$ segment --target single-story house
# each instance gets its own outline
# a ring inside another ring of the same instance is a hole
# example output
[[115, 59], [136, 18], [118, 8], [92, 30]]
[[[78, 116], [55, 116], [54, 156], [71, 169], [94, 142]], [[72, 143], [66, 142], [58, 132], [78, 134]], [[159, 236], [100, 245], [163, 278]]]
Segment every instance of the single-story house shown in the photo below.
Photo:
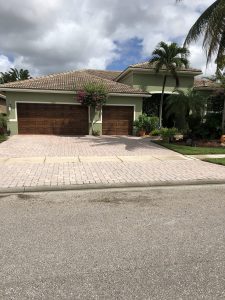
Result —
[[[126, 70], [122, 71], [84, 70], [60, 73], [22, 81], [11, 82], [6, 84], [0, 85], [0, 90], [6, 94], [7, 111], [9, 116], [8, 128], [11, 134], [45, 134], [68, 135], [82, 135], [91, 134], [93, 129], [104, 135], [128, 135], [132, 134], [133, 128], [133, 122], [142, 113], [143, 101], [148, 101], [152, 95], [161, 93], [163, 75], [165, 74], [164, 68], [156, 75], [154, 67], [147, 62], [138, 64], [129, 66]], [[102, 108], [100, 112], [81, 105], [77, 100], [77, 92], [82, 90], [87, 82], [97, 83], [101, 83], [105, 85], [107, 89], [108, 95], [107, 103]], [[178, 72], [180, 80], [180, 88], [185, 89], [193, 87], [195, 76], [201, 74], [201, 71], [197, 69], [186, 69], [180, 68]], [[172, 93], [175, 83], [173, 77], [169, 75], [165, 93]]]
[[6, 96], [2, 94], [0, 94], [0, 114], [6, 114], [6, 110], [7, 112], [6, 107]]

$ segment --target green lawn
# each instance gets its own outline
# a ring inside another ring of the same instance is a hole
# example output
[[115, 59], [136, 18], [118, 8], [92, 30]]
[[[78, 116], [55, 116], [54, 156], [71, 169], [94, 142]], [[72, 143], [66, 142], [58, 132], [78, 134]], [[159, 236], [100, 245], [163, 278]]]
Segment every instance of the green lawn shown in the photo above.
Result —
[[214, 154], [225, 154], [225, 148], [219, 147], [194, 147], [182, 145], [173, 144], [159, 141], [158, 141], [154, 143], [156, 143], [164, 147], [172, 150], [184, 155], [195, 155]]
[[204, 161], [216, 164], [223, 165], [225, 166], [225, 158], [206, 158], [208, 159], [204, 159]]
[[7, 138], [6, 136], [2, 135], [0, 135], [0, 143], [5, 141]]

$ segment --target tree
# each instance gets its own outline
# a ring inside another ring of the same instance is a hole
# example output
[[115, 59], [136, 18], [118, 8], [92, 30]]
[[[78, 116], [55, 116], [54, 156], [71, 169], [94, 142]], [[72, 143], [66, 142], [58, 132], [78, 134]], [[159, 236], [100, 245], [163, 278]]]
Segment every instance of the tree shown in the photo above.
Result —
[[162, 92], [160, 101], [159, 120], [159, 125], [161, 129], [162, 125], [162, 117], [163, 103], [165, 91], [165, 88], [167, 80], [167, 77], [170, 73], [174, 78], [176, 83], [175, 86], [177, 89], [179, 86], [179, 78], [177, 73], [177, 69], [183, 67], [187, 68], [189, 64], [188, 57], [190, 53], [188, 49], [184, 47], [179, 47], [177, 43], [168, 44], [164, 42], [160, 42], [156, 48], [152, 53], [152, 56], [148, 63], [155, 65], [155, 72], [158, 73], [163, 70], [164, 72], [162, 88]]
[[185, 92], [181, 90], [177, 90], [177, 93], [173, 93], [167, 98], [166, 111], [166, 116], [168, 117], [173, 116], [174, 118], [175, 126], [179, 129], [185, 130], [194, 128], [191, 128], [193, 123], [201, 123], [203, 119], [206, 109], [206, 99], [199, 93], [193, 89], [189, 89], [189, 90]]
[[19, 70], [15, 68], [11, 68], [10, 71], [3, 73], [2, 71], [0, 74], [0, 83], [14, 82], [14, 81], [30, 79], [31, 77], [28, 70], [24, 69], [21, 69]]
[[[101, 119], [101, 112], [102, 106], [106, 103], [108, 95], [107, 87], [102, 83], [101, 82], [99, 83], [88, 83], [84, 85], [83, 90], [79, 91], [78, 93], [77, 100], [80, 104], [85, 106], [89, 106], [93, 110], [90, 110], [90, 114], [92, 131], [93, 135], [98, 135], [98, 133], [94, 131], [93, 127], [95, 123]], [[98, 118], [96, 117], [96, 113], [98, 113]]]
[[[206, 9], [197, 20], [194, 24], [189, 31], [183, 46], [188, 46], [191, 42], [196, 41], [203, 35], [203, 47], [206, 51], [207, 61], [208, 64], [211, 60], [213, 55], [216, 55], [216, 59], [217, 69], [223, 69], [225, 65], [225, 0], [217, 0]], [[183, 0], [177, 0], [178, 3]]]

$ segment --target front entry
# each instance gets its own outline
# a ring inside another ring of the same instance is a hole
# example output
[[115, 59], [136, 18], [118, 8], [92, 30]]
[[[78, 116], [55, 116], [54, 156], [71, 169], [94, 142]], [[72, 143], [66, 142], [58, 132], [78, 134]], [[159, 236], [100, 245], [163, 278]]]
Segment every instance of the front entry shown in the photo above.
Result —
[[103, 106], [102, 111], [102, 134], [105, 135], [132, 135], [133, 127], [134, 111], [134, 107], [132, 106]]

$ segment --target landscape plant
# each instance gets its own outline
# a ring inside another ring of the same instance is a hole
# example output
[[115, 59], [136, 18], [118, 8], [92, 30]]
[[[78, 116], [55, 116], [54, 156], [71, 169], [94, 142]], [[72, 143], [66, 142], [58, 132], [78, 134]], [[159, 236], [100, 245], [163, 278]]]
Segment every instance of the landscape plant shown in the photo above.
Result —
[[17, 70], [19, 69], [16, 68], [12, 68], [7, 72], [0, 72], [0, 84], [7, 83], [7, 82], [11, 82], [23, 80], [30, 79], [31, 77], [28, 70], [24, 69]]
[[165, 109], [167, 117], [172, 117], [174, 121], [175, 126], [180, 130], [184, 132], [190, 131], [194, 132], [196, 128], [198, 128], [203, 121], [203, 119], [206, 113], [206, 107], [207, 99], [203, 95], [192, 89], [186, 90], [188, 91], [177, 90], [176, 93], [171, 94], [167, 99], [167, 101]]
[[162, 41], [158, 45], [152, 53], [152, 57], [150, 58], [149, 63], [155, 67], [155, 72], [158, 73], [163, 70], [163, 77], [162, 90], [160, 102], [159, 115], [159, 127], [162, 128], [162, 120], [163, 106], [165, 90], [168, 75], [172, 75], [175, 80], [175, 88], [179, 88], [179, 77], [177, 71], [178, 68], [187, 68], [189, 64], [188, 58], [189, 54], [189, 50], [185, 47], [179, 47], [177, 43], [168, 44]]
[[163, 141], [169, 142], [172, 141], [175, 135], [178, 134], [178, 129], [174, 127], [175, 128], [160, 128], [160, 136], [161, 136]]
[[148, 115], [144, 113], [144, 114], [139, 115], [137, 120], [134, 121], [133, 125], [136, 129], [140, 135], [145, 135], [146, 131], [150, 131], [150, 117], [146, 116]]
[[2, 135], [6, 133], [7, 129], [7, 117], [5, 115], [1, 114], [0, 115], [0, 135]]
[[[216, 56], [217, 71], [223, 69], [225, 65], [225, 4], [224, 0], [216, 0], [205, 10], [193, 25], [189, 31], [185, 40], [184, 45], [186, 48], [191, 42], [195, 42], [203, 37], [203, 41], [202, 45], [206, 53], [207, 63], [211, 61], [212, 57]], [[177, 2], [181, 2], [183, 0], [177, 0]]]
[[101, 110], [102, 106], [106, 103], [107, 99], [107, 91], [106, 86], [100, 83], [87, 83], [82, 91], [79, 91], [77, 97], [77, 101], [83, 105], [92, 107], [93, 108], [97, 110]]

